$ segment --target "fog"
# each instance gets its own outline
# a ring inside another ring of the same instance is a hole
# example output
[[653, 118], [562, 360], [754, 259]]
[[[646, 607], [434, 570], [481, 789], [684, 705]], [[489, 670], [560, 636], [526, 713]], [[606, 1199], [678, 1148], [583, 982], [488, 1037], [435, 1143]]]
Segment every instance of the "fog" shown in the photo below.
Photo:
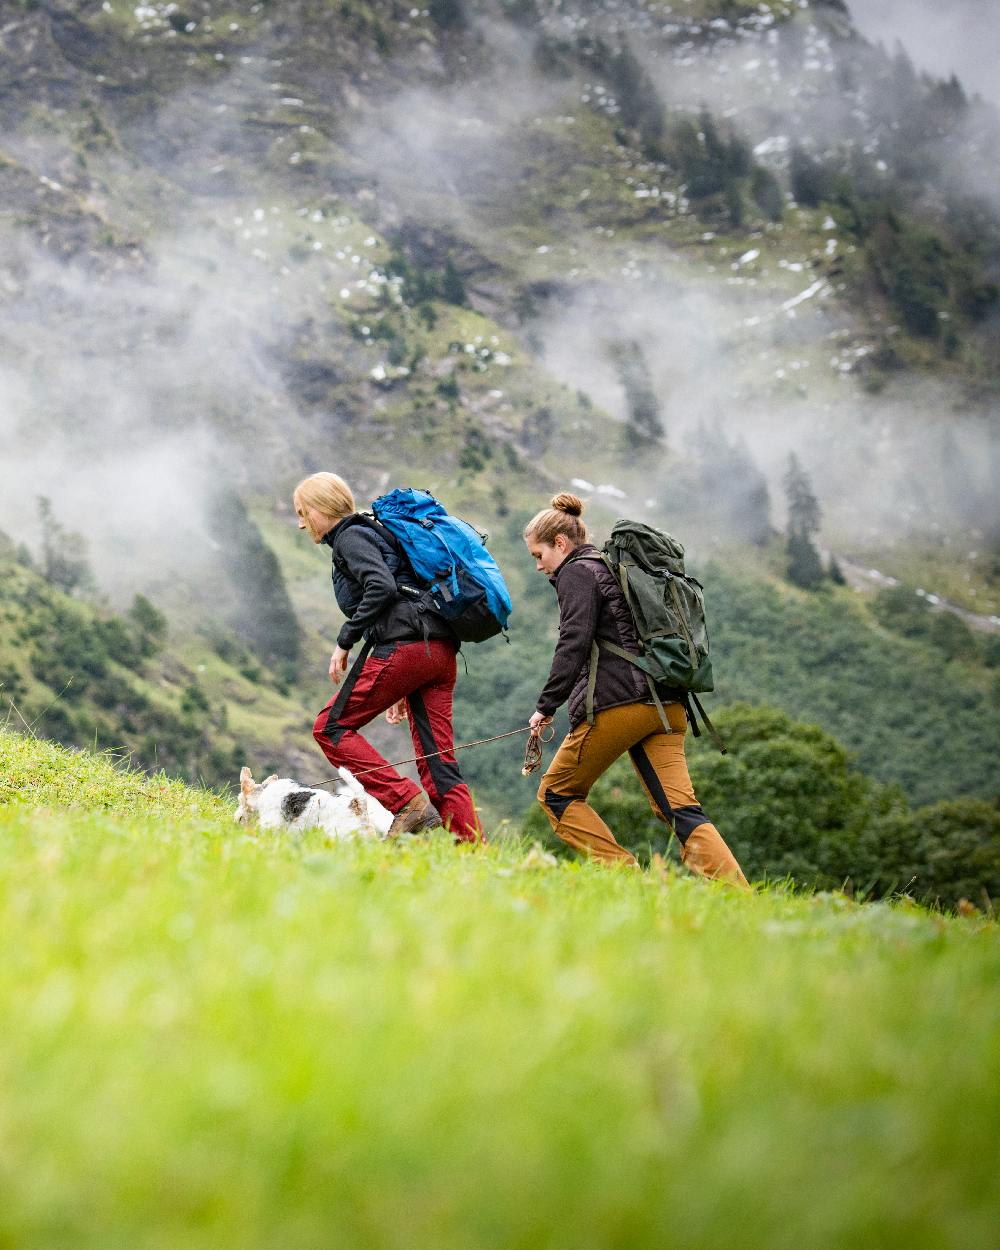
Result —
[[898, 41], [918, 67], [939, 77], [957, 75], [970, 93], [974, 92], [1000, 105], [1000, 9], [995, 0], [948, 0], [947, 4], [932, 0], [849, 0], [850, 11], [860, 32], [871, 40], [882, 42], [891, 53]]
[[[246, 447], [240, 437], [240, 416], [280, 395], [280, 378], [262, 349], [283, 339], [279, 316], [261, 272], [233, 250], [221, 251], [219, 238], [194, 231], [157, 237], [148, 260], [103, 274], [85, 261], [63, 262], [32, 246], [6, 256], [6, 311], [1, 324], [5, 350], [0, 368], [0, 444], [3, 448], [4, 489], [0, 494], [0, 528], [37, 550], [41, 540], [37, 516], [38, 496], [50, 498], [58, 524], [86, 538], [90, 563], [101, 587], [115, 595], [138, 586], [157, 591], [179, 578], [197, 582], [214, 562], [209, 510], [222, 485], [247, 481]], [[275, 412], [274, 443], [280, 443], [280, 409]], [[268, 451], [257, 441], [255, 454]]]

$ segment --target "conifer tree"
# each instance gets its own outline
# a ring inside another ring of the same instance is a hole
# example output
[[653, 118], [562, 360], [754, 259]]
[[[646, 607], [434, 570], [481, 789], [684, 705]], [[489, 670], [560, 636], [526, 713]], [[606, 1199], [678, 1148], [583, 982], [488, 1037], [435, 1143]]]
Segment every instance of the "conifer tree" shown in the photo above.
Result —
[[294, 666], [300, 656], [301, 632], [278, 561], [238, 495], [230, 489], [224, 489], [214, 501], [212, 511], [212, 530], [225, 551], [224, 566], [230, 581], [235, 600], [231, 620], [234, 631], [259, 657], [270, 663], [284, 662], [286, 666]]
[[50, 499], [40, 495], [37, 500], [38, 515], [42, 533], [42, 573], [46, 581], [65, 593], [72, 594], [79, 590], [92, 589], [95, 583], [86, 555], [86, 541], [82, 535], [68, 531], [56, 520]]
[[626, 398], [627, 408], [625, 439], [628, 450], [632, 452], [640, 451], [662, 441], [665, 432], [659, 400], [655, 392], [644, 354], [639, 343], [635, 339], [613, 344], [611, 351]]
[[814, 589], [822, 582], [824, 574], [821, 559], [813, 539], [819, 528], [821, 513], [818, 501], [812, 490], [810, 479], [793, 452], [791, 453], [784, 481], [788, 508], [787, 575], [793, 583], [805, 589]]

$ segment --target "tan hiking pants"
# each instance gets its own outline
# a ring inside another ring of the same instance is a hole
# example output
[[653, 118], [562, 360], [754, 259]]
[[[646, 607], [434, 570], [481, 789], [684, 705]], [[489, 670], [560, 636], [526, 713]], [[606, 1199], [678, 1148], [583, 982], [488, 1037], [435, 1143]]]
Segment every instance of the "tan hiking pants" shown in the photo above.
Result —
[[664, 705], [672, 733], [665, 733], [658, 711], [652, 704], [632, 703], [597, 712], [592, 725], [585, 721], [572, 730], [559, 747], [539, 786], [538, 798], [558, 838], [591, 858], [609, 862], [637, 863], [634, 856], [617, 842], [610, 829], [586, 800], [592, 785], [618, 757], [627, 752], [656, 816], [673, 830], [682, 846], [682, 861], [696, 873], [749, 888], [741, 869], [716, 828], [709, 821], [694, 794], [686, 762], [684, 744], [687, 723], [682, 704]]

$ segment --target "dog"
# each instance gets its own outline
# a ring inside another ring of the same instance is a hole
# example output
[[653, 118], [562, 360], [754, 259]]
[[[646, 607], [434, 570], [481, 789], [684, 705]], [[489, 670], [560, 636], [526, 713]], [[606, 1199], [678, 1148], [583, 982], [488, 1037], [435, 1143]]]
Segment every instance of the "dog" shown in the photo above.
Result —
[[254, 782], [250, 768], [245, 766], [241, 769], [239, 801], [233, 819], [244, 825], [256, 824], [263, 829], [286, 829], [297, 831], [318, 827], [332, 840], [353, 837], [384, 837], [394, 817], [379, 802], [370, 796], [346, 768], [338, 768], [341, 784], [336, 793], [300, 785], [297, 781], [272, 775], [259, 784]]

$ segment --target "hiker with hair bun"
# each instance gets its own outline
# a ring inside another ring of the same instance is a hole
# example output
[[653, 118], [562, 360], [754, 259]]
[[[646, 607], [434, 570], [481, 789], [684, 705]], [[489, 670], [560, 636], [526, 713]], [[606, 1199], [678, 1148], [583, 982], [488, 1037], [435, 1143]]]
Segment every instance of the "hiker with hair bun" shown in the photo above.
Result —
[[[528, 724], [536, 735], [568, 698], [570, 729], [542, 779], [537, 796], [557, 836], [573, 848], [599, 861], [637, 865], [634, 855], [618, 843], [608, 826], [586, 800], [594, 782], [626, 751], [655, 815], [672, 829], [681, 844], [683, 863], [696, 873], [749, 888], [735, 857], [698, 803], [689, 776], [683, 743], [687, 725], [683, 691], [647, 681], [640, 669], [601, 643], [636, 656], [641, 651], [636, 626], [620, 585], [588, 538], [582, 519], [583, 503], [574, 494], [560, 493], [526, 525], [523, 536], [538, 571], [549, 577], [559, 601], [559, 636], [549, 676]], [[600, 647], [600, 663], [591, 662]]]
[[[444, 823], [459, 842], [478, 842], [483, 834], [468, 787], [461, 776], [454, 754], [452, 708], [458, 645], [449, 626], [425, 606], [404, 549], [387, 529], [356, 510], [353, 494], [345, 481], [336, 474], [321, 471], [306, 478], [295, 488], [293, 499], [301, 530], [332, 550], [334, 592], [346, 620], [339, 633], [329, 666], [330, 680], [344, 688], [320, 711], [312, 732], [333, 767], [344, 766], [361, 779], [365, 789], [395, 815], [387, 836], [418, 832]], [[411, 780], [400, 775], [358, 731], [384, 711], [390, 724], [408, 718], [416, 756], [419, 774], [427, 795]], [[364, 638], [366, 643], [359, 660], [347, 674], [351, 649]]]

